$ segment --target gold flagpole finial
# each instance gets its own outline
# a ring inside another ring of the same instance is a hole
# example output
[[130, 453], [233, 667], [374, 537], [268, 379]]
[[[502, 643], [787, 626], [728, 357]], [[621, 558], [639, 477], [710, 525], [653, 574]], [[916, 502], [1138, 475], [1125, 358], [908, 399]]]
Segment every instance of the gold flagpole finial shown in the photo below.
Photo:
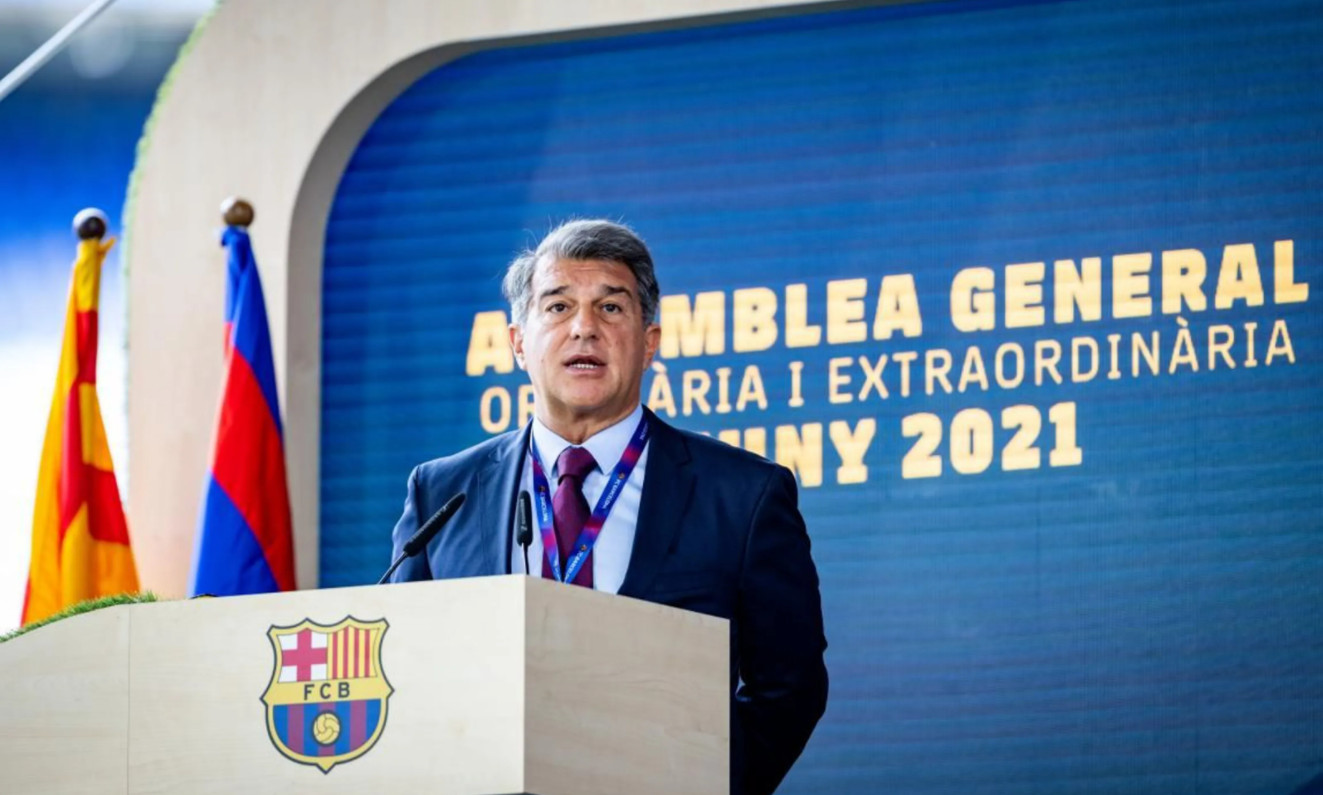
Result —
[[107, 217], [102, 211], [96, 208], [85, 208], [76, 215], [73, 221], [73, 229], [80, 240], [100, 240], [105, 236], [108, 226]]
[[235, 227], [246, 228], [252, 224], [254, 219], [254, 209], [248, 201], [238, 197], [229, 197], [222, 202], [221, 207], [222, 216], [226, 225]]

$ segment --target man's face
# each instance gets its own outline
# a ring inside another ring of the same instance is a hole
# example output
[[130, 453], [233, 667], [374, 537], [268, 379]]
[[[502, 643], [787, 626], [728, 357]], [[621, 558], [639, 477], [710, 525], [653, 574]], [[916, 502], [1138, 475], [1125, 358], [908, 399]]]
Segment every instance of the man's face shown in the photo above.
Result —
[[531, 301], [524, 327], [510, 325], [511, 342], [519, 365], [527, 371], [534, 390], [539, 418], [548, 424], [594, 418], [613, 421], [625, 417], [640, 398], [642, 375], [651, 363], [659, 342], [660, 326], [644, 324], [636, 280], [627, 265], [603, 260], [544, 260], [536, 265], [532, 280]]

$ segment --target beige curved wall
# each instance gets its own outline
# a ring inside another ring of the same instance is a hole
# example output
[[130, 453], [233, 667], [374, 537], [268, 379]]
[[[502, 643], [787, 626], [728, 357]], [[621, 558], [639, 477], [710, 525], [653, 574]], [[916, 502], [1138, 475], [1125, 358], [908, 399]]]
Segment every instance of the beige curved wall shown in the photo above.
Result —
[[128, 229], [129, 337], [130, 521], [143, 585], [166, 595], [185, 591], [222, 373], [223, 253], [217, 242], [220, 200], [241, 194], [257, 207], [252, 239], [264, 281], [285, 430], [300, 588], [317, 586], [321, 270], [325, 224], [332, 197], [349, 156], [373, 119], [412, 82], [443, 62], [497, 41], [575, 37], [635, 27], [658, 28], [785, 12], [785, 5], [759, 0], [242, 0], [222, 2], [173, 74], [168, 93], [157, 101], [148, 142], [137, 163], [133, 215]]

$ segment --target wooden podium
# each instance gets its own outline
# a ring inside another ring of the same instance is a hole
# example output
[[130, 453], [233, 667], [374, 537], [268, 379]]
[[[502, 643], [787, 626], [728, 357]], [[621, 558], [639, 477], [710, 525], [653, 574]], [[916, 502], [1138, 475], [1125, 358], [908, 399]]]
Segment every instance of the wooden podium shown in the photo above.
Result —
[[510, 576], [120, 606], [68, 619], [0, 645], [0, 792], [14, 793], [436, 793], [444, 795], [637, 795], [728, 792], [729, 692], [728, 625], [724, 620], [539, 579]]

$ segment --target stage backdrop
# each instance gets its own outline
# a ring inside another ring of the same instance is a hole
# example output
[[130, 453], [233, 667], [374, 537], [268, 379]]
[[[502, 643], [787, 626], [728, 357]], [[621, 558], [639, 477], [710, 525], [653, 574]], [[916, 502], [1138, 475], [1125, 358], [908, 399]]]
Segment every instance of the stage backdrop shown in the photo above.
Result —
[[646, 402], [667, 420], [756, 450], [795, 469], [822, 579], [833, 690], [827, 715], [785, 788], [786, 793], [1290, 793], [1323, 771], [1323, 561], [1319, 258], [1323, 199], [1323, 17], [1316, 2], [958, 2], [912, 4], [488, 51], [456, 60], [419, 81], [382, 114], [353, 156], [334, 203], [325, 246], [321, 500], [321, 585], [370, 583], [385, 566], [410, 467], [526, 423], [530, 401], [506, 347], [499, 279], [510, 256], [564, 218], [600, 215], [630, 222], [653, 247], [664, 295], [662, 359], [644, 383]]

